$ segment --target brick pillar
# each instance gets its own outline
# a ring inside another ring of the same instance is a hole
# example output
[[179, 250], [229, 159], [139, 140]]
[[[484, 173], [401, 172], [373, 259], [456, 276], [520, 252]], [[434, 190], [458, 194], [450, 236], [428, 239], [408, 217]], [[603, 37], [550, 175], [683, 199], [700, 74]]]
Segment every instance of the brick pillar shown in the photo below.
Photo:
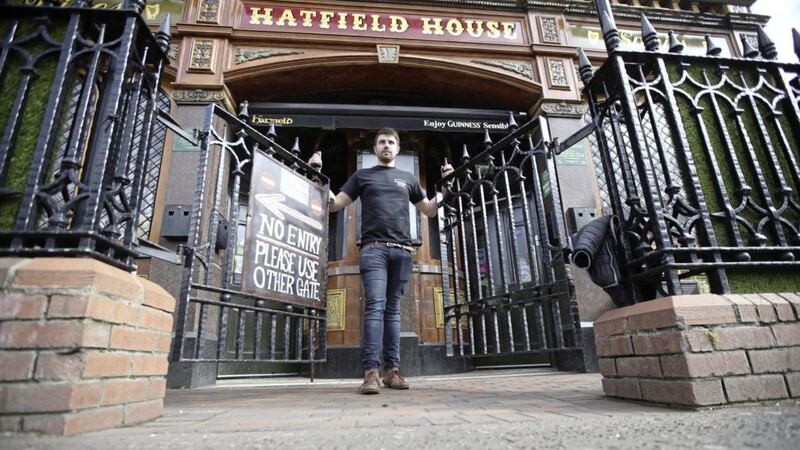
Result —
[[782, 294], [673, 296], [610, 311], [603, 315], [593, 324], [604, 391], [609, 396], [673, 405], [696, 407], [750, 401], [773, 400], [800, 396], [800, 294]]
[[0, 431], [33, 431], [59, 435], [69, 435], [144, 422], [160, 416], [162, 411], [175, 300], [158, 285], [103, 263], [87, 258], [46, 258], [24, 259], [0, 258], [0, 412]]

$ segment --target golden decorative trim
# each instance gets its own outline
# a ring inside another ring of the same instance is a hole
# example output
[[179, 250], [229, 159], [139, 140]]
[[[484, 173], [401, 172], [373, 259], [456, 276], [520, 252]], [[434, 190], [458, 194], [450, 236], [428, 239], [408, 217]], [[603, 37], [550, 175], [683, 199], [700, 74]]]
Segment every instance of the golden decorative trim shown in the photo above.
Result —
[[346, 289], [329, 289], [327, 292], [327, 331], [341, 331], [345, 329], [346, 296]]

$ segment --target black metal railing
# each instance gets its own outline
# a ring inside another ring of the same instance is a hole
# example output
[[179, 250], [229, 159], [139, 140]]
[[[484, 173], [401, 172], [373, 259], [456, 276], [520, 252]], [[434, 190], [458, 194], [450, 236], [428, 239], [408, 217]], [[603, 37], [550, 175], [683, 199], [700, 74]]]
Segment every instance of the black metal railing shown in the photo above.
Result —
[[145, 0], [127, 0], [120, 10], [94, 10], [89, 0], [77, 0], [69, 7], [58, 7], [47, 1], [43, 7], [1, 6], [3, 18], [0, 22], [0, 179], [0, 255], [30, 256], [45, 255], [87, 255], [128, 270], [133, 270], [139, 215], [146, 165], [161, 164], [150, 156], [161, 76], [170, 42], [169, 18], [154, 36], [140, 16]]
[[248, 207], [250, 179], [263, 174], [253, 172], [254, 152], [262, 152], [282, 164], [285, 168], [315, 184], [327, 194], [330, 180], [301, 159], [298, 141], [290, 151], [278, 144], [274, 125], [265, 136], [248, 125], [248, 106], [243, 102], [238, 118], [217, 104], [208, 105], [203, 126], [199, 131], [198, 168], [187, 243], [183, 248], [184, 265], [176, 318], [175, 336], [172, 342], [170, 361], [262, 362], [314, 363], [326, 361], [327, 312], [325, 303], [327, 280], [325, 260], [320, 264], [323, 278], [319, 303], [311, 306], [294, 304], [281, 298], [251, 294], [242, 289], [242, 275], [246, 226], [252, 222], [239, 215]]
[[446, 349], [449, 356], [476, 356], [531, 352], [558, 351], [580, 348], [579, 320], [571, 273], [564, 256], [567, 248], [558, 181], [546, 122], [538, 117], [519, 127], [510, 116], [510, 134], [493, 144], [486, 131], [483, 151], [471, 158], [465, 146], [460, 167], [437, 183], [437, 189], [447, 186], [439, 217]]
[[644, 51], [619, 51], [619, 36], [610, 9], [597, 2], [609, 58], [594, 74], [588, 60], [580, 50], [580, 71], [595, 128], [595, 140], [605, 176], [601, 182], [612, 212], [621, 219], [626, 276], [634, 286], [638, 301], [683, 292], [681, 280], [699, 275], [707, 278], [712, 293], [728, 293], [736, 290], [735, 279], [745, 272], [790, 270], [800, 265], [800, 104], [800, 65], [777, 62], [775, 46], [761, 28], [758, 32], [759, 51], [743, 38], [744, 58], [723, 58], [709, 37], [706, 56], [681, 55], [682, 46], [670, 32], [670, 49], [660, 49], [658, 35], [645, 16], [641, 16]]

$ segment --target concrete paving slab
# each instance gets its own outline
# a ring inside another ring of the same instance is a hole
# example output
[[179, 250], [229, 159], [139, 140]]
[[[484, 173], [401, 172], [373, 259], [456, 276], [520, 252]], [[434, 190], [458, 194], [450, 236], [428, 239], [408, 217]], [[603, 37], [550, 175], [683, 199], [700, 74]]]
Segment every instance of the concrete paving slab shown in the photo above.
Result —
[[451, 376], [409, 378], [412, 388], [406, 391], [382, 390], [380, 395], [362, 396], [355, 394], [360, 380], [318, 380], [313, 383], [303, 379], [223, 380], [215, 387], [167, 392], [164, 417], [137, 427], [99, 432], [72, 438], [4, 434], [0, 438], [0, 449], [134, 449], [271, 448], [314, 449], [407, 448], [597, 448], [646, 449], [701, 448], [795, 448], [800, 436], [800, 404], [794, 401], [699, 411], [673, 410], [656, 406], [604, 398], [598, 374], [571, 374], [542, 369], [520, 369]]

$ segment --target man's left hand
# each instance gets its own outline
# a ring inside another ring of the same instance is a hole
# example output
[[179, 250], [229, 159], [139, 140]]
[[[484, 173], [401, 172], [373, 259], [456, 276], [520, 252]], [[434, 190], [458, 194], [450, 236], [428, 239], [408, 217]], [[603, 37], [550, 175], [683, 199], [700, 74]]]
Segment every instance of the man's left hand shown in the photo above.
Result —
[[441, 166], [441, 170], [442, 178], [446, 177], [454, 171], [454, 169], [451, 164], [447, 163], [445, 163], [445, 164]]

